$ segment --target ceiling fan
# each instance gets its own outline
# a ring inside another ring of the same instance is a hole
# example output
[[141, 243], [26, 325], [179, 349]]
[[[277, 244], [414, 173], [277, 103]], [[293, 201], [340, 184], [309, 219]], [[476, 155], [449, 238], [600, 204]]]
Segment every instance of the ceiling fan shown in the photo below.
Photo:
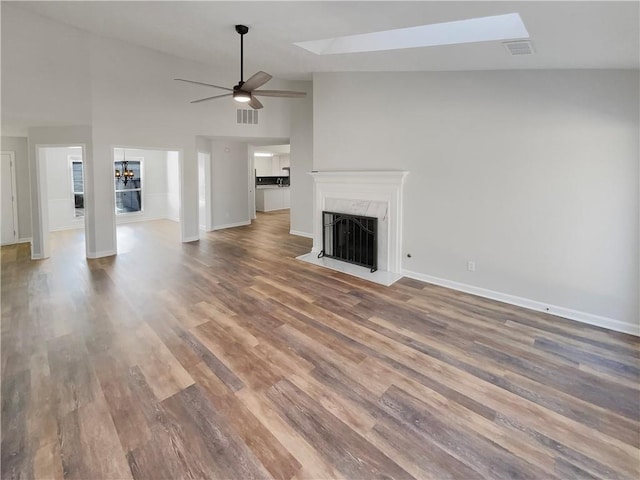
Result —
[[178, 78], [174, 80], [212, 87], [232, 92], [224, 94], [208, 97], [192, 101], [191, 103], [198, 103], [219, 98], [231, 97], [238, 102], [246, 103], [254, 109], [259, 109], [263, 108], [262, 103], [254, 96], [281, 97], [298, 98], [307, 96], [305, 92], [277, 90], [255, 90], [267, 82], [273, 77], [266, 72], [260, 71], [250, 77], [247, 81], [243, 81], [243, 37], [250, 29], [244, 25], [236, 25], [235, 30], [240, 36], [241, 40], [240, 45], [240, 82], [232, 88]]

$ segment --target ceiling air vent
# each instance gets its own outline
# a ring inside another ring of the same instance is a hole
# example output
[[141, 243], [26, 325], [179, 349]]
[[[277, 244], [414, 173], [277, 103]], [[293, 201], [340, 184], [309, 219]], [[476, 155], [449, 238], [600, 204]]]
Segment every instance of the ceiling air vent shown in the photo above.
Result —
[[525, 40], [527, 41], [519, 41], [503, 42], [504, 46], [510, 55], [514, 56], [523, 55], [529, 55], [534, 53], [533, 45], [532, 45], [531, 41]]
[[258, 125], [258, 110], [250, 109], [237, 109], [237, 124], [247, 124]]

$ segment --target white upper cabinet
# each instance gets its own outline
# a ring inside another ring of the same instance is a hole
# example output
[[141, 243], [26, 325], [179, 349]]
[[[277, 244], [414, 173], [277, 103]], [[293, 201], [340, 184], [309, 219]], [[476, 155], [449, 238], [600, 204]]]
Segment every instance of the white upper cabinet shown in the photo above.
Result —
[[283, 169], [290, 166], [290, 158], [288, 154], [283, 155], [275, 155], [272, 157], [255, 157], [255, 161], [254, 163], [256, 172], [256, 176], [275, 176], [280, 177], [289, 175], [289, 170]]
[[273, 171], [272, 162], [272, 157], [255, 157], [255, 164], [254, 162], [256, 172], [256, 176], [260, 177], [265, 176], [272, 176], [272, 169]]

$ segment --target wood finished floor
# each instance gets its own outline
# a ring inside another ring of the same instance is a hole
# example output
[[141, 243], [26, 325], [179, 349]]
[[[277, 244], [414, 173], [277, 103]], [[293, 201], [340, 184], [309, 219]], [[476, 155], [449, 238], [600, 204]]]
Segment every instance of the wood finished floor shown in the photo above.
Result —
[[139, 479], [183, 478], [274, 479], [467, 479], [638, 478], [640, 474], [639, 371], [639, 339], [406, 279], [388, 288], [297, 261], [293, 257], [309, 251], [310, 240], [288, 235], [288, 213], [261, 214], [252, 226], [210, 233], [201, 242], [179, 244], [177, 224], [164, 221], [119, 226], [119, 256], [86, 261], [82, 236], [78, 231], [52, 234], [52, 259], [31, 262], [27, 245], [2, 247], [2, 478]]

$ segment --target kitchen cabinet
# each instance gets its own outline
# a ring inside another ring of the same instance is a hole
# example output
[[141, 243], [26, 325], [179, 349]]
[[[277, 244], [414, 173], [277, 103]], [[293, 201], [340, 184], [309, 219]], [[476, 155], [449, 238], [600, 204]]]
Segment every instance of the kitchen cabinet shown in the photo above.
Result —
[[256, 210], [264, 212], [286, 209], [290, 208], [290, 187], [264, 186], [266, 187], [257, 187], [256, 192]]
[[286, 167], [290, 167], [290, 159], [289, 155], [275, 155], [272, 157], [255, 157], [254, 166], [257, 177], [268, 176], [274, 176], [278, 177], [285, 176], [289, 176], [289, 170], [283, 169]]
[[273, 176], [272, 171], [273, 171], [272, 164], [272, 157], [255, 157], [254, 165], [257, 177], [269, 176]]
[[279, 169], [281, 173], [278, 174], [278, 176], [288, 176], [289, 174], [289, 170], [284, 169], [290, 167], [290, 156], [288, 155], [280, 155], [279, 158]]

